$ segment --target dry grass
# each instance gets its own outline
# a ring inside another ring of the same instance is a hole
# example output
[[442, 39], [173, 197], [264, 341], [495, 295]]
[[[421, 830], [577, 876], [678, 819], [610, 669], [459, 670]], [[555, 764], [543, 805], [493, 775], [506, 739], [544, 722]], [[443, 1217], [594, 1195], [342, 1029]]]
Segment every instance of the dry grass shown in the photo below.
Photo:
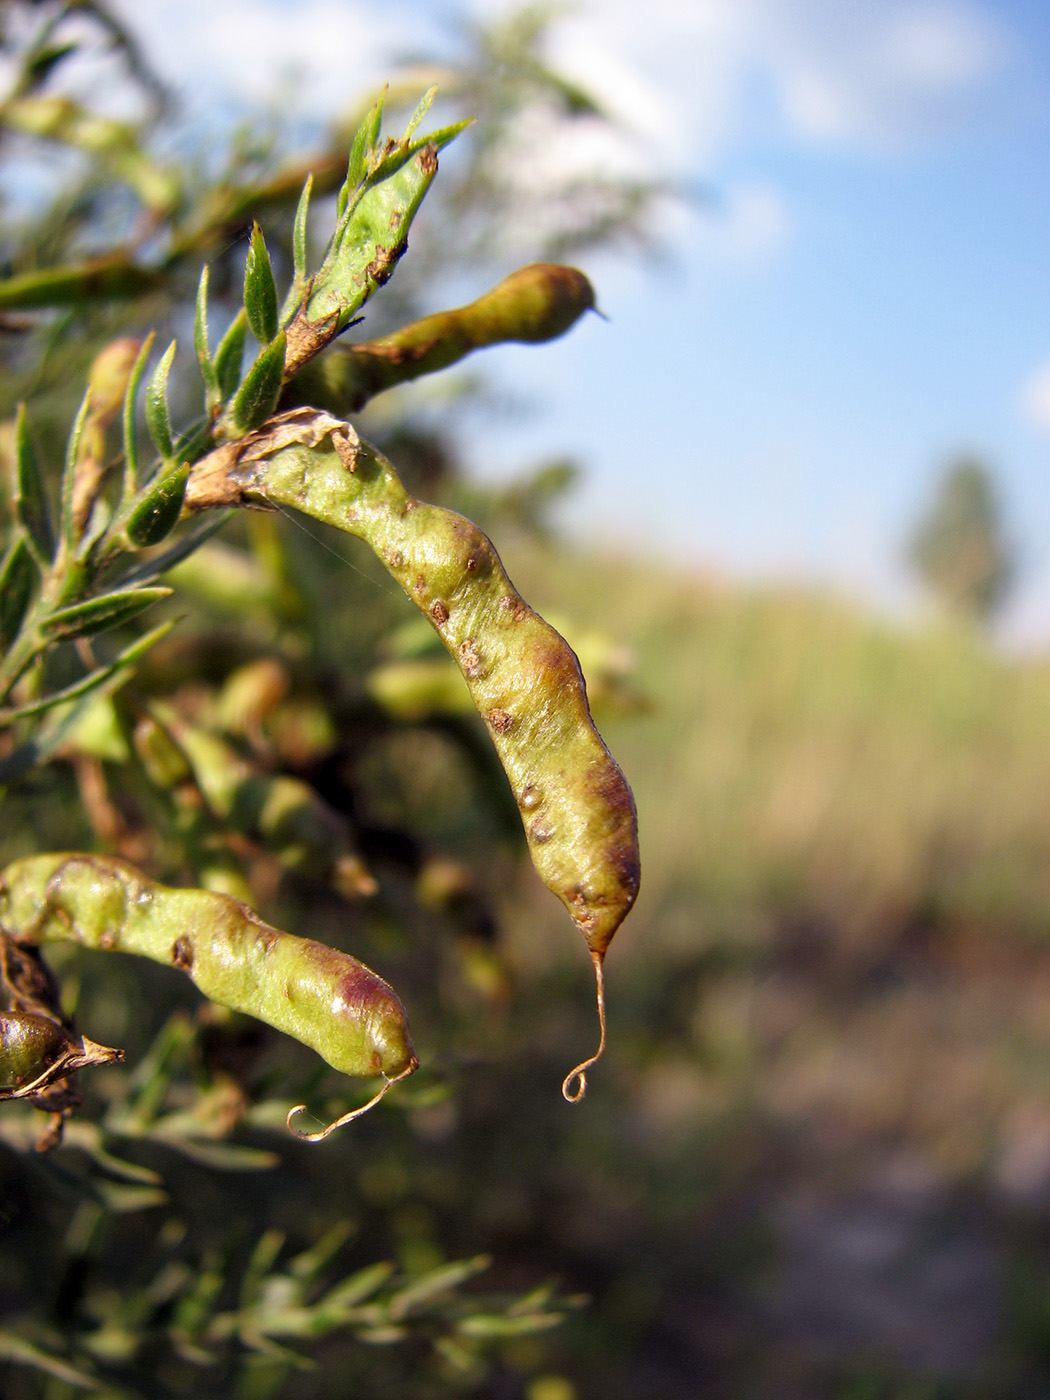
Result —
[[976, 636], [949, 627], [911, 630], [879, 621], [833, 598], [800, 591], [751, 590], [677, 578], [650, 568], [589, 561], [582, 577], [577, 563], [515, 551], [508, 564], [540, 606], [554, 601], [582, 626], [604, 628], [634, 648], [640, 683], [653, 701], [650, 713], [605, 721], [602, 727], [634, 786], [639, 805], [646, 866], [636, 921], [674, 943], [681, 937], [735, 941], [791, 923], [833, 929], [836, 944], [873, 950], [919, 923], [983, 929], [990, 937], [1043, 940], [1050, 925], [1050, 662], [1006, 660]]

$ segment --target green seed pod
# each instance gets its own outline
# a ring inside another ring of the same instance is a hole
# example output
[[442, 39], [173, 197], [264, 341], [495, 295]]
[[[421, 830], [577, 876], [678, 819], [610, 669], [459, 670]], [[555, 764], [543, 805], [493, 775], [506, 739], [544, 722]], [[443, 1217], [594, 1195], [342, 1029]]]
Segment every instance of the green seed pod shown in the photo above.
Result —
[[432, 92], [420, 105], [400, 140], [378, 140], [383, 106], [380, 101], [358, 129], [350, 156], [347, 178], [337, 197], [336, 225], [322, 264], [306, 286], [304, 299], [288, 325], [287, 379], [294, 374], [343, 330], [368, 297], [388, 280], [406, 248], [409, 228], [437, 171], [439, 153], [468, 123], [460, 122], [416, 139], [414, 133], [427, 108]]
[[173, 790], [192, 776], [188, 760], [166, 730], [152, 715], [144, 715], [137, 721], [132, 736], [135, 750], [151, 783], [163, 790]]
[[218, 698], [216, 708], [218, 725], [227, 732], [241, 734], [254, 732], [265, 719], [287, 696], [291, 682], [287, 669], [273, 657], [263, 656], [240, 667], [227, 677]]
[[387, 713], [405, 722], [413, 723], [433, 715], [461, 715], [472, 711], [472, 702], [456, 671], [443, 655], [385, 663], [373, 669], [365, 679], [365, 690]]
[[76, 1036], [51, 1017], [28, 1011], [7, 1011], [0, 1014], [0, 1099], [22, 1098], [31, 1099], [41, 1095], [58, 1080], [67, 1078], [81, 1068], [124, 1058], [122, 1051], [98, 1045], [86, 1038]]
[[417, 1064], [403, 1006], [390, 985], [350, 955], [268, 926], [243, 904], [225, 895], [197, 889], [173, 889], [150, 880], [120, 859], [76, 854], [47, 854], [19, 860], [0, 873], [0, 926], [17, 942], [75, 941], [87, 947], [133, 953], [184, 971], [210, 1001], [253, 1016], [308, 1045], [338, 1071], [357, 1077], [383, 1076], [388, 1083], [414, 1072]]
[[[191, 477], [186, 500], [191, 509], [260, 499], [295, 508], [364, 539], [436, 630], [461, 671], [505, 769], [520, 810], [533, 863], [545, 884], [563, 903], [588, 944], [595, 969], [604, 1046], [603, 958], [612, 937], [634, 902], [640, 880], [636, 813], [630, 787], [593, 726], [578, 660], [560, 635], [527, 605], [511, 584], [490, 541], [475, 525], [451, 511], [418, 501], [407, 492], [391, 465], [344, 424], [326, 414], [301, 409], [273, 420], [266, 433], [208, 456]], [[566, 1097], [575, 1100], [584, 1090], [583, 1064], [562, 1085]]]
[[594, 303], [594, 291], [586, 276], [575, 268], [540, 262], [521, 268], [470, 304], [418, 320], [381, 339], [345, 347], [322, 371], [334, 390], [344, 411], [356, 412], [376, 393], [453, 365], [476, 349], [503, 342], [539, 343], [562, 336]]

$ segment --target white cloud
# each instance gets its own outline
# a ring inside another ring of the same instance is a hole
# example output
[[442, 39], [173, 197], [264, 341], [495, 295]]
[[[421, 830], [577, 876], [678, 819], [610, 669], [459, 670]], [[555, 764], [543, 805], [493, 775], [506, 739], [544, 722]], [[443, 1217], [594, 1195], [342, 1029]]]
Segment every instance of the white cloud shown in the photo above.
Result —
[[990, 62], [995, 63], [1001, 42], [972, 14], [939, 6], [902, 15], [889, 31], [887, 49], [890, 70], [913, 85], [933, 91], [979, 82], [986, 76]]
[[233, 105], [265, 106], [277, 96], [300, 116], [330, 117], [383, 78], [393, 53], [404, 41], [404, 24], [399, 21], [397, 7], [368, 0], [224, 0], [153, 0], [145, 6], [132, 0], [117, 0], [114, 7], [142, 42], [147, 55], [175, 89], [195, 106], [219, 94]]
[[[651, 133], [668, 153], [710, 165], [753, 121], [756, 86], [771, 98], [766, 121], [794, 140], [875, 147], [921, 140], [928, 131], [964, 116], [977, 119], [988, 82], [1004, 68], [1011, 49], [1002, 24], [990, 4], [980, 8], [970, 0], [851, 0], [850, 4], [829, 5], [826, 0], [647, 0], [642, 11], [635, 0], [585, 0], [555, 32], [556, 59]], [[486, 16], [513, 8], [514, 0], [474, 0], [474, 12]]]
[[1002, 68], [1009, 45], [989, 12], [981, 12], [961, 0], [926, 3], [922, 0], [880, 0], [834, 8], [815, 0], [761, 0], [762, 22], [755, 27], [756, 44], [750, 58], [779, 95], [789, 131], [802, 141], [874, 148], [911, 144], [959, 119], [977, 119], [988, 82]]
[[[644, 0], [579, 0], [553, 27], [553, 59], [625, 117], [661, 157], [682, 168], [708, 172], [738, 139], [764, 123], [760, 136], [785, 136], [794, 141], [876, 147], [921, 139], [925, 132], [968, 111], [976, 118], [988, 82], [1003, 66], [1011, 48], [990, 2], [979, 8], [975, 0], [853, 0], [848, 4], [828, 4], [826, 0]], [[240, 103], [264, 103], [278, 81], [300, 115], [329, 115], [376, 81], [405, 46], [425, 47], [429, 35], [440, 32], [438, 7], [376, 0], [157, 0], [147, 6], [121, 0], [116, 5], [172, 80], [196, 95], [220, 86]], [[519, 7], [521, 0], [466, 0], [473, 13], [483, 20]], [[756, 89], [767, 97], [756, 118]]]
[[1024, 418], [1032, 426], [1041, 432], [1050, 434], [1050, 360], [1038, 368], [1026, 383], [1021, 394], [1021, 407]]
[[[575, 145], [534, 139], [516, 166], [519, 179], [550, 180], [552, 173], [567, 176], [574, 168], [666, 172], [711, 179], [722, 192], [723, 215], [698, 243], [719, 258], [767, 260], [784, 244], [790, 225], [785, 199], [770, 186], [743, 182], [722, 170], [753, 143], [860, 150], [895, 149], [985, 115], [989, 86], [1012, 50], [990, 0], [979, 9], [977, 0], [853, 0], [845, 5], [823, 0], [644, 0], [577, 0], [551, 27], [552, 62], [595, 94], [624, 125], [620, 136], [581, 124]], [[420, 0], [393, 5], [387, 0], [156, 0], [145, 6], [118, 0], [118, 5], [165, 71], [199, 109], [221, 91], [232, 109], [278, 103], [291, 119], [330, 117], [382, 78], [407, 44], [425, 49], [429, 37], [442, 34], [438, 9]], [[521, 0], [464, 0], [477, 19], [491, 19], [520, 7]]]

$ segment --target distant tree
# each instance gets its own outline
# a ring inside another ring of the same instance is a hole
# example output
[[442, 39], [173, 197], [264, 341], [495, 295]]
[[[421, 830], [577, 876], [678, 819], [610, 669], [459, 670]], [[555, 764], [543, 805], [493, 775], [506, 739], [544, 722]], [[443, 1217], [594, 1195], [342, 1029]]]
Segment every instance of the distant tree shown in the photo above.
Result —
[[931, 501], [909, 543], [909, 560], [932, 594], [951, 611], [987, 622], [1002, 605], [1013, 581], [1014, 565], [1011, 548], [1004, 536], [999, 498], [991, 470], [977, 457], [962, 456], [946, 464]]

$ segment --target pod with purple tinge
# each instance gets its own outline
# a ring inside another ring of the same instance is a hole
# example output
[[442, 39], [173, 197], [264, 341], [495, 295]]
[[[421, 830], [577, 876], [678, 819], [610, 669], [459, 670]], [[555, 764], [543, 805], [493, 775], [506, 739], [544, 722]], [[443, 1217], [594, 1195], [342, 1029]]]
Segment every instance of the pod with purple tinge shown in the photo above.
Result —
[[341, 347], [319, 365], [317, 370], [344, 412], [356, 412], [376, 393], [451, 366], [475, 350], [500, 343], [542, 343], [563, 335], [586, 311], [595, 308], [594, 290], [586, 276], [576, 268], [552, 263], [534, 263], [517, 270], [473, 302], [417, 320], [380, 339]]
[[338, 1071], [358, 1077], [382, 1076], [386, 1085], [410, 1074], [418, 1067], [403, 1005], [389, 984], [348, 954], [269, 926], [238, 900], [205, 890], [171, 888], [150, 880], [126, 862], [112, 857], [62, 853], [32, 856], [11, 864], [0, 875], [0, 926], [15, 942], [32, 945], [56, 940], [75, 941], [84, 946], [137, 954], [184, 971], [210, 1000], [255, 1017], [311, 1047]]
[[[605, 1037], [602, 963], [611, 938], [634, 902], [639, 882], [637, 819], [631, 790], [593, 724], [578, 660], [561, 636], [528, 606], [510, 581], [490, 540], [471, 522], [447, 509], [421, 502], [408, 493], [390, 464], [343, 422], [315, 410], [297, 410], [275, 419], [255, 438], [217, 450], [196, 467], [188, 487], [187, 504], [193, 508], [263, 501], [294, 508], [364, 539], [435, 628], [465, 678], [473, 700], [487, 726], [518, 803], [533, 863], [547, 887], [561, 900], [589, 945], [596, 976], [603, 1049]], [[562, 1092], [574, 1102], [584, 1091], [586, 1062], [567, 1076]]]

